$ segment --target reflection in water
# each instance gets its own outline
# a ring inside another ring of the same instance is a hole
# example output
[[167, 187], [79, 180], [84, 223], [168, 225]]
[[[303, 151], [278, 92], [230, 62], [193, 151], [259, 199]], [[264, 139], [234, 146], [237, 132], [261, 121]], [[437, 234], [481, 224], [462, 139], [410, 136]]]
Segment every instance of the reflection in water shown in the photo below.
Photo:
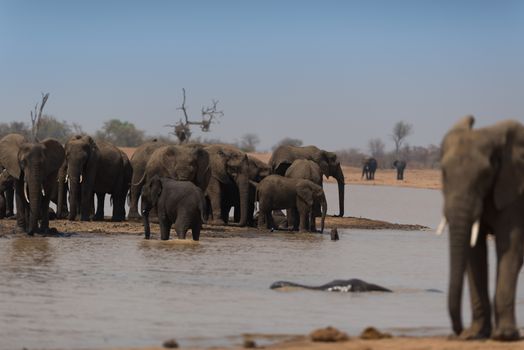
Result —
[[[80, 235], [67, 238], [24, 238], [0, 241], [0, 349], [26, 348], [86, 348], [155, 345], [174, 337], [184, 346], [229, 344], [240, 341], [232, 336], [245, 333], [278, 334], [304, 334], [316, 328], [332, 325], [355, 335], [369, 325], [399, 333], [418, 334], [448, 334], [449, 326], [444, 293], [429, 293], [427, 289], [446, 290], [447, 239], [422, 232], [339, 230], [341, 241], [331, 242], [329, 235], [255, 231], [240, 235], [218, 234], [212, 237], [202, 234], [201, 242], [181, 244], [177, 242], [146, 241], [141, 237], [129, 235]], [[275, 280], [292, 280], [310, 284], [322, 284], [329, 280], [359, 278], [391, 288], [394, 293], [319, 293], [308, 291], [278, 293], [268, 288]], [[412, 213], [417, 218], [422, 211], [435, 212], [437, 222], [440, 209], [425, 206]], [[519, 288], [518, 303], [523, 300], [524, 288]], [[430, 204], [435, 192], [427, 192]]]

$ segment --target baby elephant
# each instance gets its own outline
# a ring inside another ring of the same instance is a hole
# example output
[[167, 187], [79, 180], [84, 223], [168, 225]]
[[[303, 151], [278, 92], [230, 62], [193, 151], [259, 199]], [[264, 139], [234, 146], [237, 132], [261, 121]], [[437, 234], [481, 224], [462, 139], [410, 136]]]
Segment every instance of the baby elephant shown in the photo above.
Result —
[[265, 219], [267, 227], [271, 229], [275, 227], [272, 218], [271, 211], [280, 209], [292, 210], [298, 212], [299, 219], [299, 231], [312, 230], [311, 223], [314, 221], [313, 210], [314, 203], [320, 203], [322, 211], [321, 224], [321, 232], [323, 232], [327, 206], [326, 198], [322, 187], [306, 179], [299, 179], [289, 178], [278, 175], [270, 175], [263, 179], [257, 186], [257, 195], [259, 202], [259, 228], [262, 228]]
[[173, 223], [178, 239], [185, 239], [187, 231], [191, 228], [193, 240], [198, 241], [202, 225], [204, 221], [205, 205], [205, 198], [202, 190], [190, 181], [179, 181], [155, 175], [146, 184], [143, 188], [142, 193], [143, 211], [142, 209], [145, 236], [146, 240], [150, 238], [149, 212], [153, 207], [157, 207], [157, 212], [161, 234], [161, 240], [168, 240], [170, 236], [170, 230]]

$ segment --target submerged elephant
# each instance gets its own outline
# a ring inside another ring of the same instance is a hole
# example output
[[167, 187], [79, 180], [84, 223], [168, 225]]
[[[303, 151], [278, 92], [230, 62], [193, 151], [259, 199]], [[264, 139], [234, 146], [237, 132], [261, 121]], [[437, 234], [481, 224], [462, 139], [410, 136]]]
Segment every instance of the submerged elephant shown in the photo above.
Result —
[[[112, 221], [125, 221], [125, 200], [131, 179], [131, 168], [126, 155], [115, 146], [107, 142], [94, 140], [88, 135], [75, 135], [68, 140], [65, 146], [66, 154], [65, 171], [67, 175], [69, 191], [69, 220], [75, 220], [79, 212], [81, 221], [89, 221], [92, 212], [94, 195], [96, 192], [98, 203], [93, 220], [104, 220], [104, 197], [106, 193], [112, 195], [113, 207]], [[60, 180], [58, 199], [60, 208], [64, 199], [63, 192], [66, 184]]]
[[377, 162], [378, 161], [374, 158], [368, 158], [364, 160], [363, 165], [362, 174], [361, 178], [366, 177], [366, 180], [374, 180], [375, 173], [378, 165]]
[[[437, 231], [441, 231], [449, 222], [450, 252], [450, 270], [448, 298], [448, 305], [453, 331], [463, 339], [473, 339], [491, 337], [500, 340], [518, 340], [519, 336], [515, 315], [515, 298], [518, 276], [523, 262], [524, 244], [524, 125], [514, 121], [501, 122], [489, 127], [473, 129], [474, 117], [468, 116], [459, 121], [445, 136], [442, 143], [442, 153], [441, 157], [444, 203], [444, 219]], [[493, 234], [497, 251], [496, 284], [494, 303], [494, 329], [492, 329], [492, 312], [488, 291], [487, 234]], [[464, 274], [467, 270], [472, 308], [472, 324], [468, 329], [463, 328], [461, 313], [461, 304]]]
[[340, 162], [335, 153], [322, 150], [314, 146], [296, 147], [297, 146], [281, 145], [273, 153], [270, 159], [269, 163], [272, 173], [284, 176], [287, 169], [297, 159], [306, 159], [311, 160], [318, 164], [322, 171], [322, 175], [328, 178], [332, 176], [337, 180], [339, 200], [339, 216], [344, 217], [344, 209], [345, 181]]
[[270, 287], [270, 289], [293, 288], [309, 289], [312, 290], [334, 292], [370, 292], [374, 291], [387, 292], [393, 292], [389, 289], [375, 284], [368, 283], [362, 280], [358, 279], [350, 279], [348, 280], [335, 280], [325, 284], [318, 286], [311, 286], [285, 281], [278, 281], [273, 283]]
[[406, 167], [406, 161], [402, 160], [395, 160], [393, 163], [393, 169], [394, 167], [397, 171], [397, 180], [403, 180], [404, 176], [404, 171]]
[[137, 148], [131, 157], [130, 161], [133, 172], [132, 177], [129, 196], [129, 206], [128, 219], [137, 219], [140, 217], [138, 209], [138, 203], [143, 184], [139, 183], [144, 175], [147, 163], [154, 151], [161, 147], [169, 145], [167, 143], [158, 141], [157, 139], [154, 139], [141, 145]]
[[40, 142], [36, 140], [30, 141], [20, 134], [9, 134], [0, 139], [0, 166], [4, 167], [14, 180], [17, 212], [17, 227], [31, 235], [36, 232], [46, 233], [49, 228], [49, 218], [48, 214], [50, 197], [57, 184], [58, 172], [65, 158], [64, 149], [56, 139], [46, 139]]
[[323, 232], [325, 218], [327, 210], [327, 201], [322, 187], [309, 180], [288, 178], [278, 175], [270, 175], [261, 181], [257, 186], [257, 196], [259, 203], [259, 219], [258, 227], [262, 228], [265, 222], [267, 229], [272, 229], [277, 228], [273, 222], [272, 211], [280, 209], [288, 209], [294, 211], [299, 217], [299, 222], [298, 229], [301, 231], [312, 231], [312, 227], [308, 225], [308, 218], [310, 223], [312, 222], [313, 208], [315, 202], [319, 202], [322, 210], [321, 225], [320, 231]]
[[187, 231], [191, 228], [193, 240], [198, 242], [205, 212], [205, 199], [203, 191], [190, 181], [179, 181], [155, 175], [143, 186], [142, 199], [144, 204], [142, 213], [143, 217], [145, 236], [146, 240], [150, 238], [149, 212], [153, 207], [157, 207], [157, 212], [159, 223], [161, 236], [161, 240], [169, 240], [171, 227], [173, 224], [177, 235], [178, 239], [185, 239]]

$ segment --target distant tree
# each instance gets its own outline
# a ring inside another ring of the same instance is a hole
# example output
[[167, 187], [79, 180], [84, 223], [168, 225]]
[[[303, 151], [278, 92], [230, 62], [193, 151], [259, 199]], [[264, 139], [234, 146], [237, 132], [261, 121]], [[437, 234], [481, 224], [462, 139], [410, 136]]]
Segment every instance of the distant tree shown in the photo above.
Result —
[[13, 121], [14, 122], [6, 123], [0, 123], [0, 138], [3, 137], [8, 134], [13, 133], [17, 133], [29, 138], [31, 134], [31, 129], [30, 131], [29, 125], [23, 122]]
[[243, 135], [240, 142], [239, 147], [242, 151], [247, 152], [252, 152], [256, 151], [256, 147], [260, 142], [260, 140], [257, 134], [251, 133], [246, 133], [248, 134]]
[[274, 150], [280, 146], [284, 145], [297, 146], [302, 146], [303, 144], [303, 140], [287, 137], [280, 141], [275, 145], [271, 148]]
[[143, 143], [144, 139], [144, 131], [137, 129], [134, 124], [126, 121], [122, 121], [118, 119], [112, 119], [105, 122], [101, 130], [96, 132], [96, 139], [103, 140], [109, 142], [117, 146], [126, 147], [135, 147]]
[[83, 132], [80, 126], [76, 124], [71, 125], [65, 121], [59, 122], [55, 117], [47, 115], [43, 115], [40, 121], [37, 134], [38, 139], [42, 140], [49, 137], [54, 138], [63, 143], [64, 143], [74, 134], [82, 134]]
[[383, 141], [381, 139], [377, 138], [373, 138], [368, 141], [368, 148], [371, 155], [373, 157], [378, 159], [383, 157], [385, 153], [385, 145]]
[[408, 123], [403, 121], [400, 121], [395, 124], [393, 128], [393, 132], [391, 136], [393, 140], [395, 143], [395, 152], [398, 158], [400, 150], [403, 143], [406, 137], [413, 133], [413, 127], [412, 125]]
[[362, 165], [362, 160], [366, 158], [366, 155], [358, 149], [354, 148], [348, 148], [350, 149], [340, 150], [335, 152], [337, 156], [337, 159], [339, 159], [341, 163], [341, 164], [346, 165], [352, 166], [359, 167]]

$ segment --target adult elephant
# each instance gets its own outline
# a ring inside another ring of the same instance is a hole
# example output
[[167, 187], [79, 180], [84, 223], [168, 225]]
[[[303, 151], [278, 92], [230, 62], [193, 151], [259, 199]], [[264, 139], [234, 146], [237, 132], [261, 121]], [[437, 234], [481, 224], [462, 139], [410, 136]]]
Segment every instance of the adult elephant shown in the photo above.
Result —
[[210, 163], [210, 156], [203, 146], [196, 144], [188, 144], [186, 145], [165, 145], [155, 150], [150, 156], [143, 173], [142, 177], [138, 182], [133, 184], [141, 189], [154, 176], [165, 177], [180, 181], [191, 181], [203, 191], [205, 191], [209, 183], [211, 174]]
[[[248, 212], [247, 225], [251, 226], [255, 226], [254, 214], [256, 198], [256, 186], [251, 183], [258, 183], [267, 176], [270, 175], [270, 170], [268, 164], [253, 156], [248, 154], [248, 179], [250, 179], [248, 205]], [[240, 205], [240, 196], [238, 190], [238, 186], [233, 186], [225, 195], [225, 199], [223, 202], [225, 212], [229, 213], [232, 206], [234, 209], [234, 216], [233, 218], [234, 222], [239, 223], [241, 214]]]
[[[93, 220], [104, 220], [104, 194], [111, 194], [113, 202], [113, 208], [112, 221], [125, 221], [125, 198], [130, 179], [129, 171], [130, 167], [126, 156], [115, 146], [105, 141], [96, 141], [88, 135], [75, 135], [68, 140], [65, 146], [66, 159], [65, 170], [67, 175], [69, 191], [69, 220], [75, 220], [79, 212], [81, 221], [88, 221], [93, 208], [93, 195], [97, 194], [98, 205]], [[65, 183], [60, 181], [60, 189], [58, 197], [60, 207], [64, 197], [62, 193]]]
[[8, 134], [0, 140], [0, 165], [5, 168], [14, 181], [17, 213], [17, 227], [31, 235], [37, 232], [47, 232], [49, 228], [49, 218], [48, 213], [50, 196], [57, 183], [58, 171], [64, 160], [64, 148], [56, 139], [46, 139], [40, 142], [36, 140], [30, 141], [20, 134]]
[[139, 219], [140, 215], [138, 209], [138, 203], [142, 189], [142, 185], [140, 181], [144, 175], [147, 163], [154, 151], [161, 147], [168, 145], [167, 143], [158, 141], [156, 138], [152, 140], [144, 143], [137, 148], [131, 157], [130, 161], [132, 169], [132, 177], [129, 198], [129, 206], [128, 219]]
[[404, 175], [404, 171], [406, 167], [406, 161], [402, 160], [395, 160], [393, 163], [393, 169], [394, 167], [397, 171], [397, 180], [403, 180]]
[[[313, 161], [305, 159], [296, 159], [286, 171], [285, 176], [289, 178], [300, 179], [305, 179], [309, 180], [318, 185], [322, 188], [322, 172], [319, 166]], [[320, 204], [317, 200], [313, 206], [313, 211], [311, 217], [311, 223], [307, 222], [308, 227], [311, 226], [312, 231], [316, 231], [316, 217], [321, 217]], [[298, 218], [293, 218], [292, 211], [288, 210], [288, 226], [296, 226], [296, 223], [294, 221]]]
[[287, 169], [296, 159], [307, 159], [316, 162], [320, 167], [322, 171], [322, 174], [328, 178], [332, 176], [337, 180], [339, 199], [339, 216], [344, 217], [344, 201], [345, 181], [343, 172], [339, 161], [335, 153], [322, 150], [314, 146], [299, 147], [287, 145], [281, 145], [273, 153], [270, 159], [269, 163], [272, 173], [284, 176]]
[[250, 189], [249, 176], [249, 160], [247, 154], [233, 146], [220, 144], [215, 144], [204, 147], [210, 155], [211, 177], [207, 191], [209, 202], [208, 210], [211, 216], [208, 223], [222, 225], [228, 223], [229, 219], [229, 213], [232, 203], [239, 202], [239, 219], [238, 224], [241, 226], [246, 226], [250, 217], [249, 194]]
[[374, 180], [375, 173], [377, 168], [378, 164], [376, 159], [371, 157], [364, 160], [363, 163], [362, 175], [361, 178], [366, 177], [366, 180]]
[[[13, 177], [10, 175], [6, 169], [2, 168], [0, 171], [0, 220], [6, 217], [13, 216], [13, 206], [14, 189], [13, 185], [14, 181]], [[7, 193], [12, 192], [12, 195], [9, 202]]]
[[[519, 334], [515, 317], [515, 297], [518, 275], [523, 262], [524, 234], [524, 125], [514, 121], [501, 122], [490, 127], [473, 130], [474, 119], [471, 115], [458, 122], [443, 138], [441, 162], [442, 168], [444, 203], [444, 220], [439, 227], [439, 231], [449, 222], [450, 238], [450, 272], [448, 306], [454, 332], [464, 339], [473, 339], [491, 337], [500, 340], [518, 340]], [[495, 326], [492, 332], [490, 300], [488, 294], [488, 272], [486, 238], [488, 232], [494, 235], [497, 255], [496, 280], [496, 287], [494, 300]], [[464, 274], [467, 269], [472, 309], [472, 325], [467, 329], [463, 329], [461, 314], [461, 304]]]
[[287, 209], [296, 212], [299, 216], [299, 223], [298, 227], [292, 227], [297, 228], [301, 231], [311, 231], [311, 227], [307, 223], [312, 214], [314, 202], [319, 202], [322, 208], [321, 229], [323, 233], [325, 217], [327, 210], [327, 201], [322, 187], [309, 180], [288, 178], [280, 175], [270, 175], [261, 181], [257, 186], [257, 197], [259, 201], [259, 223], [258, 227], [262, 228], [265, 222], [267, 228], [271, 229], [275, 228], [272, 215], [272, 210]]

